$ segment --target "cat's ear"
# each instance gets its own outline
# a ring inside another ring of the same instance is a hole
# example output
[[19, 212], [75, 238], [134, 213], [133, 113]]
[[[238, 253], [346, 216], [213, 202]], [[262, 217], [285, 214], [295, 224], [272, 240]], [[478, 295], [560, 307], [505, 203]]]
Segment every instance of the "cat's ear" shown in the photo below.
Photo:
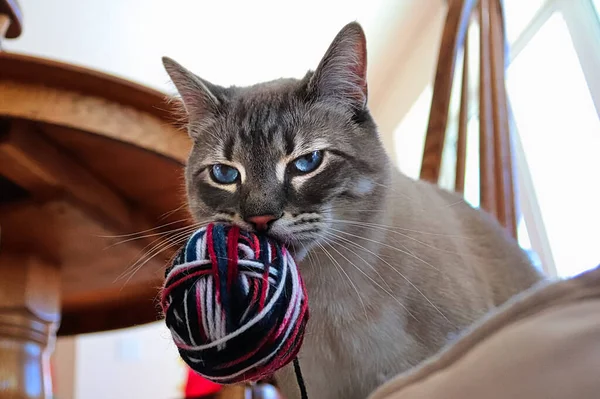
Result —
[[200, 78], [188, 70], [172, 59], [164, 56], [162, 59], [164, 67], [180, 95], [184, 108], [190, 119], [193, 118], [201, 118], [206, 117], [215, 112], [221, 103], [215, 92], [217, 87]]
[[321, 99], [331, 101], [354, 110], [363, 110], [366, 106], [368, 93], [366, 76], [367, 60], [366, 39], [362, 27], [356, 21], [347, 25], [338, 33], [309, 81], [309, 92]]

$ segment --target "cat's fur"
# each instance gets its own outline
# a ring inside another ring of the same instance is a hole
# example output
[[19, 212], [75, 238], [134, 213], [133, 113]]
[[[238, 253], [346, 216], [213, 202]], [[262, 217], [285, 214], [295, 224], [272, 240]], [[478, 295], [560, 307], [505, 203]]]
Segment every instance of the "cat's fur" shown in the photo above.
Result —
[[[163, 62], [179, 92], [189, 119], [189, 133], [195, 141], [185, 174], [190, 210], [199, 221], [222, 219], [252, 230], [247, 217], [265, 214], [281, 216], [268, 232], [288, 244], [296, 253], [308, 292], [311, 317], [299, 357], [310, 399], [364, 399], [375, 387], [438, 351], [450, 337], [511, 296], [535, 283], [541, 277], [518, 246], [490, 216], [467, 205], [459, 196], [427, 183], [413, 180], [398, 172], [390, 163], [379, 138], [376, 126], [367, 108], [366, 49], [364, 34], [358, 23], [350, 23], [338, 34], [317, 69], [300, 80], [284, 79], [247, 87], [222, 88], [199, 78], [166, 57]], [[324, 163], [314, 172], [297, 176], [289, 167], [291, 160], [315, 150], [325, 150]], [[215, 162], [234, 166], [241, 172], [239, 181], [223, 187], [211, 180], [209, 169]], [[298, 386], [289, 366], [277, 376], [287, 399], [299, 397]]]

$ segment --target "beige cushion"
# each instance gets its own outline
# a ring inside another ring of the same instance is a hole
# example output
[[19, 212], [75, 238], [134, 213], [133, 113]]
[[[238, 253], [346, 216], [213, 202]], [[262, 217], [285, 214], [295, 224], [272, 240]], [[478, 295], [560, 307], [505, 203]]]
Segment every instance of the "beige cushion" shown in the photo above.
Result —
[[600, 266], [586, 273], [571, 279], [543, 283], [518, 296], [473, 327], [454, 343], [435, 357], [414, 370], [394, 378], [371, 395], [369, 399], [465, 399], [475, 398], [496, 399], [600, 399]]

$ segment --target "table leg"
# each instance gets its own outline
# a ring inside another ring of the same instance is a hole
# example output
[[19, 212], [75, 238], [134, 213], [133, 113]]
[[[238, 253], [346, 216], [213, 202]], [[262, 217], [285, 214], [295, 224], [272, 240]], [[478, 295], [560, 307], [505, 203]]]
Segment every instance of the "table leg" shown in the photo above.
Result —
[[0, 399], [50, 399], [52, 395], [52, 385], [49, 372], [50, 354], [53, 348], [60, 315], [60, 304], [59, 297], [60, 291], [59, 269], [54, 266], [35, 257], [17, 254], [8, 254], [0, 252]]

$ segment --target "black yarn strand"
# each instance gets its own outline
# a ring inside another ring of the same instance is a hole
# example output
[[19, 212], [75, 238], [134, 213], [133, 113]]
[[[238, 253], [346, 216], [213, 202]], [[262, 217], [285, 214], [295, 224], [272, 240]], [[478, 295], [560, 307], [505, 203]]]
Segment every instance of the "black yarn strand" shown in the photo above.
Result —
[[308, 399], [308, 395], [306, 389], [305, 383], [302, 374], [298, 357], [296, 357], [293, 361], [294, 369], [297, 381], [300, 391], [301, 395], [301, 399]]

